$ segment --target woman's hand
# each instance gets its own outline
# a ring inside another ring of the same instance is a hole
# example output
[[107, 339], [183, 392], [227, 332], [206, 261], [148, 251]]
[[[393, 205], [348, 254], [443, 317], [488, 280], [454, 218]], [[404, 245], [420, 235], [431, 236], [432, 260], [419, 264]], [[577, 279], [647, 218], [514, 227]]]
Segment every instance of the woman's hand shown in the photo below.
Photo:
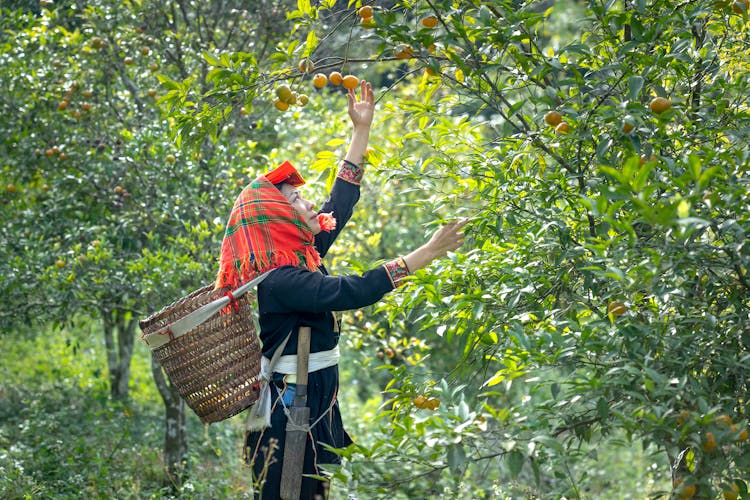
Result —
[[350, 89], [347, 94], [348, 104], [348, 112], [354, 128], [365, 127], [369, 128], [372, 122], [374, 114], [374, 95], [371, 84], [363, 79], [360, 85], [361, 99], [358, 100], [354, 89]]
[[471, 219], [461, 219], [463, 220], [450, 222], [436, 231], [428, 242], [404, 257], [404, 261], [411, 272], [415, 271], [426, 266], [436, 259], [444, 256], [449, 252], [457, 249], [463, 244], [464, 238], [463, 228]]
[[468, 218], [458, 221], [454, 221], [447, 224], [436, 231], [426, 245], [433, 256], [433, 259], [445, 256], [448, 252], [456, 250], [463, 244], [464, 238], [464, 233], [460, 230], [469, 222]]

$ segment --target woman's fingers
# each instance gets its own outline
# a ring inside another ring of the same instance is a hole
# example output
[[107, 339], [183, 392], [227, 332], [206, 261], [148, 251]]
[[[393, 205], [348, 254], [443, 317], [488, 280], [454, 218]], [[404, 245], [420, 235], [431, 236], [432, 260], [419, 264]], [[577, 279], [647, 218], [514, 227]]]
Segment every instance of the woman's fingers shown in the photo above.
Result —
[[439, 253], [443, 255], [449, 251], [452, 251], [457, 249], [463, 244], [465, 235], [462, 230], [471, 219], [462, 219], [460, 220], [450, 222], [441, 227], [434, 235], [432, 239], [434, 246]]
[[347, 97], [353, 99], [353, 103], [366, 102], [370, 103], [374, 103], [374, 94], [371, 83], [367, 81], [362, 80], [360, 84], [360, 95], [359, 100], [357, 99], [356, 92], [354, 88], [348, 90]]

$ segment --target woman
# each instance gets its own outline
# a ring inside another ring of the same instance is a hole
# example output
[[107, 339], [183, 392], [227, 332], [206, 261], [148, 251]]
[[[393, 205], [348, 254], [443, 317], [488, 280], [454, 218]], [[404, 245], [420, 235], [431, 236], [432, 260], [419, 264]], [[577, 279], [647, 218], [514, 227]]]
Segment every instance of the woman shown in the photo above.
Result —
[[[258, 178], [242, 191], [233, 207], [222, 246], [221, 266], [216, 286], [234, 288], [266, 271], [273, 270], [258, 286], [260, 336], [263, 346], [264, 366], [270, 381], [257, 405], [251, 411], [246, 445], [247, 457], [253, 467], [254, 481], [262, 483], [262, 500], [279, 498], [288, 409], [295, 395], [297, 337], [300, 326], [311, 327], [310, 360], [307, 403], [310, 409], [310, 428], [305, 455], [304, 474], [320, 474], [318, 464], [339, 462], [338, 456], [326, 449], [323, 444], [337, 448], [348, 446], [352, 441], [344, 429], [337, 401], [339, 321], [333, 313], [371, 305], [399, 285], [409, 273], [458, 248], [463, 240], [462, 228], [466, 221], [449, 224], [438, 230], [429, 242], [410, 253], [363, 274], [337, 277], [329, 276], [320, 261], [350, 217], [360, 194], [359, 184], [363, 173], [362, 165], [369, 137], [374, 108], [374, 97], [371, 85], [363, 80], [358, 101], [353, 89], [348, 92], [348, 111], [353, 127], [352, 139], [329, 197], [320, 211], [301, 196], [298, 188], [306, 182], [289, 161]], [[301, 499], [325, 498], [324, 483], [306, 476], [303, 480]], [[274, 358], [274, 354], [283, 354], [282, 362]]]

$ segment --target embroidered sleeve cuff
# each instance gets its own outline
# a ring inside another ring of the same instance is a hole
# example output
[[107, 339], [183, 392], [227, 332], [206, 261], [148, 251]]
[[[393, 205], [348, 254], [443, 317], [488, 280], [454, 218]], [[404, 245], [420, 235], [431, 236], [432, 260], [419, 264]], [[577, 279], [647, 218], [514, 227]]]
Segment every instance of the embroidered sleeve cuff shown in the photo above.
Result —
[[397, 288], [402, 285], [409, 274], [409, 270], [403, 258], [398, 258], [384, 264], [384, 266], [392, 283], [394, 288]]
[[352, 184], [360, 185], [364, 174], [364, 170], [361, 166], [347, 160], [343, 160], [337, 177]]

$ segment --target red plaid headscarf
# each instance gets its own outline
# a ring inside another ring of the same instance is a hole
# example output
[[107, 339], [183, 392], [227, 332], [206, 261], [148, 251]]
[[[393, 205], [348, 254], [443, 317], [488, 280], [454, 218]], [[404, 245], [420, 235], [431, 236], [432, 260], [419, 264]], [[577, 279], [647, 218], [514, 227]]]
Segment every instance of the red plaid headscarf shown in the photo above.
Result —
[[286, 182], [296, 186], [304, 184], [304, 180], [289, 162], [284, 162], [281, 166], [264, 176], [260, 176], [243, 190], [234, 203], [227, 225], [221, 249], [220, 268], [216, 281], [216, 288], [228, 287], [233, 290], [262, 273], [275, 268], [288, 265], [306, 268], [314, 272], [322, 261], [314, 245], [314, 236], [305, 220], [291, 205], [285, 196], [273, 185]]

